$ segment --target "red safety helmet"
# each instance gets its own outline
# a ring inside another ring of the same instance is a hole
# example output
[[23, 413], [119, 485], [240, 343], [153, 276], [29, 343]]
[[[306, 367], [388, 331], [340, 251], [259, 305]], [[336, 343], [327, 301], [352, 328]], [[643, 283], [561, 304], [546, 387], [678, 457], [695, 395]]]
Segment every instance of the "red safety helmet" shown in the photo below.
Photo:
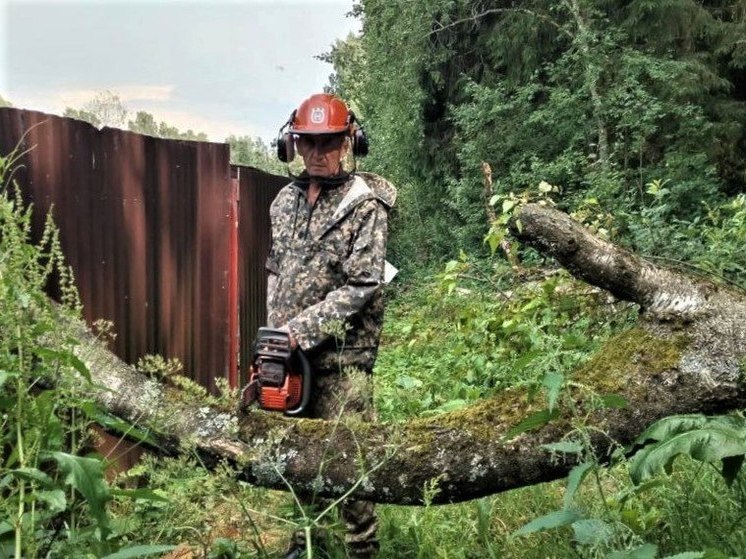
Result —
[[320, 93], [312, 95], [301, 103], [280, 130], [276, 143], [278, 158], [284, 162], [291, 162], [295, 155], [293, 135], [345, 134], [351, 137], [353, 156], [362, 157], [368, 154], [369, 148], [368, 139], [362, 126], [357, 122], [354, 112], [348, 108], [345, 102], [335, 95], [327, 93]]
[[351, 133], [354, 116], [343, 101], [334, 95], [326, 93], [319, 93], [311, 96], [302, 102], [290, 119], [289, 134], [334, 134], [347, 132]]

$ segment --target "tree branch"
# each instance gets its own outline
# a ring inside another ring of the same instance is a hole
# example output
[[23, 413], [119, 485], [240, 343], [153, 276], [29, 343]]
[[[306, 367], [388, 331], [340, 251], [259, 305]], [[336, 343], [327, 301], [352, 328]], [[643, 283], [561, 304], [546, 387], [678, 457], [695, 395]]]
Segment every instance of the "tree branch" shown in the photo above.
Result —
[[458, 25], [469, 22], [474, 22], [488, 15], [498, 13], [517, 13], [529, 15], [535, 18], [550, 24], [562, 33], [566, 35], [571, 36], [567, 31], [550, 17], [544, 14], [540, 14], [531, 10], [523, 8], [493, 8], [471, 16], [457, 20], [446, 25], [442, 25], [438, 28], [426, 34], [427, 37]]

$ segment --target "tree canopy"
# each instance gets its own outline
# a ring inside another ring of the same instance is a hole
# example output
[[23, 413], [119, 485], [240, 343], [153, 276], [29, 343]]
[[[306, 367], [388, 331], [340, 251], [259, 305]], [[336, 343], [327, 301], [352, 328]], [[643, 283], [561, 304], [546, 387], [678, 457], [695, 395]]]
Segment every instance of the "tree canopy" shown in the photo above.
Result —
[[[400, 262], [440, 261], [454, 252], [454, 236], [459, 248], [481, 250], [485, 222], [481, 162], [488, 162], [494, 173], [496, 194], [520, 191], [543, 180], [561, 186], [563, 207], [576, 207], [589, 199], [601, 199], [624, 214], [636, 215], [646, 207], [645, 185], [657, 179], [669, 181], [664, 218], [692, 218], [703, 213], [702, 201], [710, 204], [746, 190], [746, 163], [741, 155], [746, 147], [746, 3], [742, 0], [623, 0], [565, 0], [549, 3], [536, 0], [489, 2], [478, 0], [401, 1], [359, 0], [354, 11], [362, 20], [362, 35], [336, 43], [326, 56], [336, 67], [330, 86], [353, 102], [368, 126], [373, 148], [368, 166], [392, 179], [402, 191], [398, 228], [394, 227], [393, 251]], [[647, 239], [631, 238], [639, 244]]]

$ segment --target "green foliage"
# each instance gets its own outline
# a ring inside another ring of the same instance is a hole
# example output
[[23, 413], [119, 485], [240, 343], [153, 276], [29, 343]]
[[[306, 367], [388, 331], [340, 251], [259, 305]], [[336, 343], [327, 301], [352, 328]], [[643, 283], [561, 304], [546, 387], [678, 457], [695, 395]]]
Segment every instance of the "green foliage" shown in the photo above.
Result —
[[[666, 504], [673, 498], [681, 500], [690, 498], [676, 493], [671, 482], [652, 477], [663, 468], [671, 475], [675, 458], [684, 455], [706, 463], [722, 463], [721, 475], [729, 487], [737, 513], [730, 516], [734, 526], [742, 523], [746, 506], [746, 495], [741, 467], [746, 449], [744, 438], [744, 417], [740, 415], [709, 417], [701, 415], [673, 416], [659, 421], [639, 436], [634, 446], [645, 445], [629, 462], [629, 477], [635, 485], [624, 485], [610, 497], [608, 483], [603, 483], [603, 477], [608, 477], [594, 457], [586, 455], [569, 473], [562, 508], [533, 519], [513, 534], [517, 536], [571, 526], [575, 543], [586, 552], [608, 554], [603, 556], [623, 558], [644, 557], [659, 558], [659, 546], [643, 541], [659, 535], [665, 513], [654, 506], [643, 504], [656, 498], [653, 494], [657, 492], [664, 495]], [[706, 526], [698, 526], [698, 538], [689, 538], [689, 545], [700, 547], [715, 544], [722, 550], [740, 553], [746, 543], [740, 535], [728, 541], [719, 541], [708, 534]], [[592, 474], [596, 481], [596, 492], [604, 508], [593, 512], [580, 509], [577, 501], [583, 481]], [[548, 450], [579, 456], [584, 455], [585, 445], [573, 443], [545, 445]], [[680, 503], [677, 507], [681, 524], [701, 522], [700, 511], [689, 510]], [[687, 552], [673, 557], [728, 557], [714, 548], [703, 552]], [[721, 500], [729, 494], [721, 489], [708, 498]], [[676, 534], [684, 526], [672, 525], [671, 535]], [[661, 539], [669, 545], [672, 537]]]
[[207, 135], [202, 132], [195, 132], [190, 129], [183, 131], [163, 121], [157, 122], [152, 114], [145, 111], [137, 111], [134, 120], [128, 120], [130, 113], [118, 94], [110, 90], [104, 90], [96, 93], [94, 97], [80, 108], [66, 107], [63, 116], [88, 122], [97, 128], [107, 127], [124, 128], [126, 123], [128, 130], [141, 134], [164, 138], [197, 141], [208, 141]]
[[660, 177], [670, 180], [665, 217], [690, 220], [703, 216], [702, 200], [712, 207], [724, 198], [744, 191], [746, 166], [741, 155], [746, 137], [746, 104], [744, 100], [746, 53], [742, 38], [746, 32], [742, 1], [696, 3], [688, 0], [646, 1], [572, 0], [550, 3], [532, 0], [498, 6], [475, 0], [393, 2], [359, 0], [352, 12], [362, 18], [362, 34], [336, 43], [325, 59], [335, 64], [330, 87], [351, 99], [364, 118], [372, 140], [372, 155], [364, 164], [390, 178], [401, 189], [400, 205], [392, 227], [391, 253], [407, 273], [447, 259], [459, 249], [478, 254], [488, 225], [481, 163], [488, 162], [495, 173], [494, 194], [518, 193], [543, 180], [562, 187], [564, 205], [572, 209], [586, 199], [597, 198], [601, 204], [636, 217], [646, 206], [645, 184]]
[[273, 149], [265, 144], [260, 138], [252, 138], [249, 136], [243, 136], [237, 137], [231, 134], [225, 141], [230, 145], [231, 161], [232, 164], [244, 165], [257, 168], [269, 173], [280, 175], [287, 175], [287, 169], [285, 165], [279, 161]]
[[172, 545], [136, 545], [105, 556], [101, 559], [132, 559], [151, 556], [157, 554], [161, 554], [172, 550], [176, 547]]
[[[79, 343], [60, 324], [61, 316], [78, 317], [80, 306], [70, 270], [64, 263], [57, 232], [49, 217], [37, 243], [32, 243], [31, 210], [23, 204], [17, 186], [8, 179], [18, 153], [0, 159], [0, 519], [0, 557], [75, 557], [103, 556], [127, 544], [114, 527], [107, 506], [113, 495], [104, 478], [104, 463], [99, 457], [87, 456], [92, 442], [88, 432], [89, 417], [102, 415], [85, 393], [90, 387], [90, 374], [75, 352]], [[53, 304], [43, 290], [54, 274], [60, 284], [61, 304]]]
[[366, 57], [360, 37], [351, 33], [343, 40], [337, 39], [332, 46], [330, 51], [317, 57], [318, 59], [333, 65], [335, 72], [329, 77], [329, 86], [325, 89], [338, 95], [349, 102], [356, 115], [360, 113], [360, 109], [357, 105], [357, 100], [361, 98], [362, 92], [360, 88], [361, 82], [360, 78], [366, 76]]
[[105, 505], [111, 497], [108, 486], [103, 477], [103, 464], [101, 459], [81, 457], [62, 452], [52, 452], [51, 457], [56, 461], [60, 471], [64, 475], [63, 484], [70, 486], [83, 495], [88, 504], [91, 515], [95, 520], [104, 539], [109, 531], [107, 515]]
[[635, 444], [644, 446], [636, 453], [630, 465], [630, 476], [635, 483], [639, 483], [663, 470], [670, 474], [673, 462], [679, 455], [687, 455], [696, 460], [711, 463], [722, 463], [722, 474], [728, 484], [732, 484], [740, 472], [746, 453], [746, 419], [741, 415], [709, 417], [701, 415], [679, 415], [662, 419], [651, 426], [636, 439]]
[[461, 261], [448, 264], [438, 282], [426, 284], [406, 295], [401, 295], [389, 304], [383, 335], [383, 349], [377, 362], [375, 379], [377, 408], [383, 419], [398, 420], [414, 415], [450, 411], [511, 386], [529, 386], [548, 391], [548, 407], [553, 407], [563, 372], [570, 371], [614, 331], [629, 321], [628, 307], [609, 306], [602, 297], [560, 272], [538, 281], [510, 284], [511, 269], [501, 265], [496, 271], [481, 270], [478, 262]]
[[633, 216], [621, 211], [616, 217], [614, 226], [629, 238], [632, 246], [646, 256], [660, 258], [662, 263], [681, 267], [688, 271], [715, 277], [746, 288], [743, 277], [746, 266], [746, 256], [741, 248], [746, 240], [746, 196], [741, 194], [729, 200], [712, 206], [703, 204], [703, 214], [690, 220], [674, 219], [668, 213], [667, 194], [664, 189], [642, 211], [640, 216]]
[[157, 123], [153, 115], [145, 111], [138, 111], [134, 120], [128, 120], [128, 130], [142, 134], [163, 138], [197, 141], [208, 141], [207, 135], [202, 132], [195, 132], [190, 129], [184, 132], [180, 131], [177, 127], [170, 125], [163, 121]]

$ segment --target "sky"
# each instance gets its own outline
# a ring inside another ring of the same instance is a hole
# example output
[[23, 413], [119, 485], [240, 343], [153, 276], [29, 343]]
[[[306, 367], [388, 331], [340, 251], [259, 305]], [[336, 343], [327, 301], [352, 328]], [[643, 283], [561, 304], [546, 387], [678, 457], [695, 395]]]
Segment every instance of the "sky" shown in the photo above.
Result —
[[352, 8], [353, 0], [224, 0], [220, 1], [150, 0], [119, 0], [54, 1], [0, 0], [0, 95], [17, 106], [61, 115], [66, 106], [80, 108], [100, 91], [109, 90], [118, 94], [132, 117], [141, 109], [180, 129], [206, 133], [212, 141], [223, 141], [229, 134], [259, 136], [268, 144], [292, 111], [305, 97], [322, 89], [334, 69], [313, 57], [329, 50], [334, 41], [360, 29], [359, 21], [346, 15]]

